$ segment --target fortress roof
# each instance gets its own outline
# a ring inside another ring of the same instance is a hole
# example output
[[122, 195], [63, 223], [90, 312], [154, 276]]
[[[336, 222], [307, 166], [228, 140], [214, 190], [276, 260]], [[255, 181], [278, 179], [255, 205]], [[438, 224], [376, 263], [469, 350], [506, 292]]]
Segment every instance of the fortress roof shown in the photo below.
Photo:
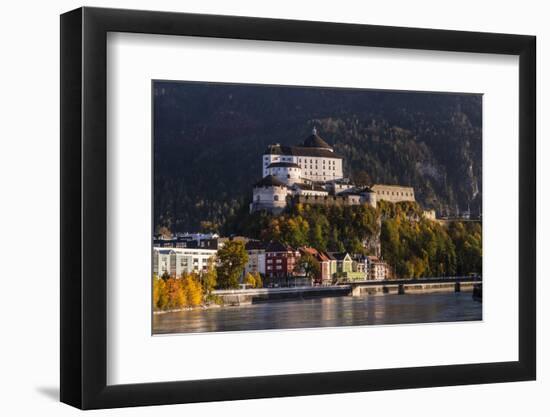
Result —
[[273, 186], [286, 187], [286, 184], [285, 184], [274, 176], [270, 175], [268, 175], [254, 185], [254, 187], [266, 187]]
[[338, 195], [361, 195], [374, 192], [371, 188], [367, 187], [354, 187], [339, 192]]
[[289, 167], [300, 168], [300, 167], [298, 164], [289, 162], [273, 162], [275, 163], [271, 163], [267, 168], [285, 167]]
[[309, 147], [297, 146], [288, 146], [277, 144], [273, 145], [269, 145], [263, 155], [287, 155], [292, 156], [315, 157], [321, 157], [337, 159], [344, 159], [330, 150], [330, 149]]
[[312, 134], [305, 139], [302, 146], [304, 147], [311, 148], [320, 148], [327, 149], [331, 151], [334, 149], [325, 141], [319, 136], [318, 137], [317, 132], [315, 128], [314, 127]]
[[327, 191], [323, 186], [313, 183], [308, 184], [304, 183], [294, 183], [294, 186], [302, 190], [322, 191], [328, 192]]

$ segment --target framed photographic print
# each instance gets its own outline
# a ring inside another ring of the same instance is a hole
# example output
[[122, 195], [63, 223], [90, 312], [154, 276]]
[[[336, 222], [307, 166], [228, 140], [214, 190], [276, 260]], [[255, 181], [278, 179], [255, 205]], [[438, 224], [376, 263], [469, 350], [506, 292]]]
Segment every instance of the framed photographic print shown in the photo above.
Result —
[[530, 36], [128, 10], [82, 8], [61, 15], [61, 401], [85, 409], [531, 380], [536, 376], [535, 257], [535, 38]]

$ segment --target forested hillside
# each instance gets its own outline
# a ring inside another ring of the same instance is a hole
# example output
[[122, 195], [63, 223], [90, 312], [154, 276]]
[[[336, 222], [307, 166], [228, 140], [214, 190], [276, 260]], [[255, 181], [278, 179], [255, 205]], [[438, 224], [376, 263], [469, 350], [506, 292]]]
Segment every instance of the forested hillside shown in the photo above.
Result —
[[154, 218], [156, 227], [165, 226], [174, 232], [198, 231], [203, 221], [226, 234], [236, 232], [236, 214], [246, 212], [251, 196], [251, 185], [261, 178], [261, 155], [268, 144], [275, 143], [294, 145], [303, 140], [315, 125], [321, 135], [344, 159], [344, 173], [360, 184], [382, 183], [415, 186], [417, 200], [425, 208], [435, 208], [440, 214], [470, 208], [475, 215], [481, 211], [482, 112], [480, 95], [398, 92], [193, 83], [154, 82]]

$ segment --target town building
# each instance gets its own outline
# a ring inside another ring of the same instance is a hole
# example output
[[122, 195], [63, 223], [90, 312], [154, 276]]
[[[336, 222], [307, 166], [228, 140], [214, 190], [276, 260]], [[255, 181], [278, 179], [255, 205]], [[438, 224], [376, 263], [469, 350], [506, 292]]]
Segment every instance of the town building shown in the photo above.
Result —
[[386, 262], [375, 256], [367, 256], [365, 260], [366, 260], [366, 276], [368, 280], [383, 280], [388, 279], [391, 277], [389, 265]]
[[153, 240], [153, 246], [157, 247], [172, 248], [193, 248], [218, 249], [218, 240], [219, 236], [217, 234], [187, 233], [177, 233], [176, 235], [168, 238], [160, 235], [156, 235]]
[[265, 276], [270, 279], [285, 279], [294, 276], [297, 261], [300, 256], [300, 252], [288, 245], [286, 245], [278, 241], [274, 241], [267, 244], [265, 251]]
[[172, 275], [171, 256], [174, 252], [170, 249], [154, 248], [153, 253], [153, 273], [160, 277], [165, 274]]
[[253, 274], [258, 273], [265, 276], [266, 268], [266, 244], [260, 241], [250, 240], [245, 245], [245, 249], [248, 255], [248, 261], [245, 266], [244, 273], [245, 275], [249, 273]]
[[353, 272], [353, 261], [350, 255], [346, 252], [328, 252], [331, 258], [336, 261], [336, 273], [340, 276], [344, 276], [344, 274]]
[[160, 277], [166, 273], [172, 277], [180, 277], [184, 273], [192, 273], [190, 272], [201, 273], [208, 270], [209, 262], [215, 258], [217, 251], [212, 249], [184, 248], [165, 248], [153, 247], [153, 273]]
[[314, 278], [314, 284], [321, 285], [330, 285], [332, 282], [332, 277], [330, 265], [331, 261], [327, 254], [310, 247], [303, 247], [299, 249], [301, 256], [309, 255], [313, 257], [319, 264], [320, 269], [318, 274]]

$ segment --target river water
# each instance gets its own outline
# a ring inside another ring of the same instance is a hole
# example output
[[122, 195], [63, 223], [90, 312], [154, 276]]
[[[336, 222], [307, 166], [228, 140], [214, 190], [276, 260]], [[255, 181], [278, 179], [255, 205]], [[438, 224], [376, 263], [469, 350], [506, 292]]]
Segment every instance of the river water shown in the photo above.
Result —
[[325, 327], [368, 325], [426, 323], [482, 320], [482, 303], [473, 300], [470, 292], [455, 293], [450, 291], [441, 293], [395, 294], [333, 297], [254, 304], [246, 306], [191, 310], [153, 315], [153, 334], [236, 331]]

